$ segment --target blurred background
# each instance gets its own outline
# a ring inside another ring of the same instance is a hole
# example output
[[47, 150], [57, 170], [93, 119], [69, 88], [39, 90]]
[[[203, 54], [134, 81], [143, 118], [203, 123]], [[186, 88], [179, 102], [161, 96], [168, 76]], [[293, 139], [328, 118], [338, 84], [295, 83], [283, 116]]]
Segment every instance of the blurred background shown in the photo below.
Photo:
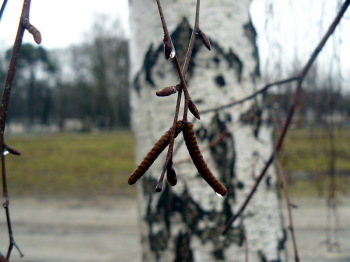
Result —
[[[57, 1], [34, 0], [31, 9], [31, 21], [42, 33], [43, 41], [40, 46], [36, 46], [30, 35], [26, 33], [17, 69], [6, 128], [6, 142], [23, 153], [20, 157], [9, 155], [7, 160], [8, 180], [13, 212], [14, 230], [18, 236], [17, 241], [26, 255], [21, 261], [63, 261], [61, 256], [66, 255], [65, 261], [140, 261], [139, 252], [126, 252], [125, 246], [132, 246], [138, 251], [136, 188], [126, 185], [127, 178], [134, 168], [134, 148], [129, 119], [130, 112], [128, 91], [129, 81], [128, 37], [130, 30], [128, 22], [128, 0], [72, 1], [65, 0]], [[280, 158], [288, 178], [291, 195], [304, 203], [303, 212], [319, 218], [318, 222], [310, 219], [310, 223], [300, 221], [299, 228], [302, 233], [302, 226], [308, 227], [312, 224], [318, 226], [313, 248], [323, 246], [325, 261], [350, 261], [349, 234], [350, 208], [341, 204], [349, 203], [350, 161], [350, 52], [350, 14], [348, 11], [307, 78], [303, 100], [299, 106]], [[342, 1], [289, 1], [254, 0], [250, 11], [257, 33], [263, 82], [271, 82], [297, 74], [328, 27]], [[14, 0], [9, 2], [0, 23], [0, 82], [4, 83], [11, 50], [17, 29], [22, 1]], [[293, 91], [293, 85], [284, 85], [270, 90], [265, 99], [272, 112], [271, 119], [276, 128], [276, 134], [283, 123]], [[1, 216], [1, 235], [6, 236], [5, 217]], [[8, 239], [1, 238], [0, 249], [4, 252]], [[15, 252], [13, 261], [18, 261], [19, 255]], [[306, 256], [315, 252], [303, 251]], [[311, 211], [317, 205], [319, 209]]]

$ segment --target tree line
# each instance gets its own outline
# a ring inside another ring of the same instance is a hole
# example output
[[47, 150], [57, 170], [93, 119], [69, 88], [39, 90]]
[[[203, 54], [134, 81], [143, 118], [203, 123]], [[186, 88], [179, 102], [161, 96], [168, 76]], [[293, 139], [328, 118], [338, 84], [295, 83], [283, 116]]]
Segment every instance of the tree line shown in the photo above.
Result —
[[[24, 44], [20, 53], [8, 116], [8, 123], [20, 123], [30, 130], [33, 125], [55, 125], [60, 130], [64, 130], [66, 120], [73, 119], [79, 122], [82, 130], [88, 131], [94, 128], [105, 129], [125, 128], [129, 126], [129, 111], [128, 78], [129, 65], [128, 54], [128, 41], [126, 37], [114, 33], [105, 25], [106, 20], [101, 19], [94, 24], [88, 40], [84, 43], [57, 50], [50, 50], [30, 44]], [[12, 48], [8, 49], [0, 58], [0, 79], [3, 84]]]

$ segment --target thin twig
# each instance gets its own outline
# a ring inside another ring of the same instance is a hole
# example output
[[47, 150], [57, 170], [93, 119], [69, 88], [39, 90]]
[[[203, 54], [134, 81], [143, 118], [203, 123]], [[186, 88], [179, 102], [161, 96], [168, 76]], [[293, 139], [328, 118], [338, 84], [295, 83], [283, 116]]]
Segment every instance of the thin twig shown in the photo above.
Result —
[[235, 215], [231, 218], [226, 226], [223, 231], [223, 234], [227, 233], [232, 224], [243, 212], [253, 196], [259, 184], [262, 180], [266, 173], [269, 167], [273, 162], [276, 155], [280, 150], [283, 144], [283, 142], [292, 120], [297, 103], [298, 104], [302, 91], [302, 84], [308, 72], [326, 43], [336, 28], [345, 12], [350, 4], [350, 0], [346, 0], [342, 6], [336, 17], [330, 26], [326, 33], [313, 52], [300, 74], [295, 93], [291, 104], [289, 108], [285, 123], [283, 127], [282, 131], [277, 141], [274, 152], [271, 155], [265, 166], [261, 172], [254, 185], [247, 197]]
[[[8, 230], [10, 241], [6, 259], [9, 261], [13, 247], [17, 249], [21, 256], [23, 256], [23, 254], [15, 242], [11, 223], [9, 207], [9, 196], [7, 184], [5, 161], [5, 157], [4, 152], [7, 147], [4, 142], [4, 138], [5, 124], [8, 111], [9, 104], [11, 91], [14, 78], [15, 77], [16, 67], [22, 44], [23, 36], [26, 29], [34, 36], [36, 41], [40, 39], [41, 41], [41, 35], [39, 31], [33, 26], [29, 22], [29, 14], [30, 10], [31, 0], [24, 0], [23, 5], [21, 16], [14, 45], [12, 52], [8, 71], [2, 96], [2, 102], [0, 108], [0, 148], [2, 169], [3, 197], [3, 205], [5, 209], [7, 222]], [[7, 3], [3, 2], [3, 7]]]
[[[176, 54], [176, 52], [173, 58], [181, 83], [178, 95], [173, 124], [173, 130], [165, 162], [163, 166], [162, 172], [160, 178], [156, 187], [156, 191], [158, 192], [162, 191], [163, 183], [164, 178], [166, 170], [168, 166], [172, 161], [175, 136], [174, 129], [176, 126], [180, 109], [181, 95], [182, 91], [184, 91], [185, 101], [185, 106], [183, 120], [187, 122], [187, 117], [189, 96], [187, 87], [184, 76], [187, 72], [188, 66], [193, 49], [195, 38], [196, 31], [193, 31], [188, 50], [187, 51], [184, 66], [182, 71]], [[157, 0], [157, 4], [159, 12], [164, 33], [164, 36], [166, 36], [171, 40], [167, 26], [160, 0]], [[197, 2], [196, 16], [196, 20], [195, 24], [199, 25], [198, 24], [199, 18], [199, 0]]]
[[6, 5], [8, 1], [9, 0], [4, 0], [0, 10], [0, 22], [2, 18], [2, 16], [6, 7]]
[[275, 161], [275, 162], [277, 169], [277, 173], [282, 183], [283, 190], [285, 195], [285, 197], [287, 204], [288, 215], [289, 223], [288, 229], [289, 229], [291, 234], [294, 252], [294, 254], [295, 262], [299, 262], [300, 260], [298, 252], [297, 243], [295, 235], [294, 228], [292, 212], [292, 206], [294, 206], [290, 200], [289, 194], [288, 191], [288, 186], [287, 181], [284, 174], [282, 166], [278, 160]]
[[253, 99], [258, 95], [266, 93], [271, 87], [288, 83], [295, 81], [297, 81], [301, 78], [298, 76], [294, 77], [293, 77], [267, 84], [263, 87], [257, 91], [250, 95], [239, 100], [223, 105], [213, 108], [200, 111], [201, 114], [206, 114], [211, 112], [218, 111], [235, 106], [243, 103], [249, 100]]

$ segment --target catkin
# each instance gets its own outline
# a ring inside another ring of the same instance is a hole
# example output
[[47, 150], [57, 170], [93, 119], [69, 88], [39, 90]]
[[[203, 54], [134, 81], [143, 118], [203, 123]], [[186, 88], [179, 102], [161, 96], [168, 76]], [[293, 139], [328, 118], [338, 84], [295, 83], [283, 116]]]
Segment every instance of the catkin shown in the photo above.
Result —
[[208, 167], [199, 149], [193, 128], [193, 124], [189, 122], [185, 122], [187, 123], [184, 123], [183, 132], [184, 139], [188, 150], [194, 164], [199, 172], [203, 178], [214, 190], [216, 192], [222, 196], [225, 196], [227, 193], [227, 189], [217, 180]]
[[[130, 185], [136, 183], [137, 180], [141, 178], [157, 158], [168, 145], [170, 142], [171, 135], [172, 131], [171, 127], [158, 141], [149, 152], [140, 164], [129, 177], [128, 182]], [[178, 121], [176, 127], [175, 137], [180, 133], [183, 127], [183, 123], [180, 121]]]

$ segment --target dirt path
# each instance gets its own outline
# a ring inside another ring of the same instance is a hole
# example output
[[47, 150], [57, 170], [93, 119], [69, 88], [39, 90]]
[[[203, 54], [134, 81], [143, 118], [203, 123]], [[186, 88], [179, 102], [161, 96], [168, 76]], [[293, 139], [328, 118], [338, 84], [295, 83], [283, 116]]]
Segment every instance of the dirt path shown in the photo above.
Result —
[[[11, 213], [16, 241], [25, 255], [22, 260], [15, 250], [11, 261], [32, 262], [121, 262], [129, 261], [134, 262], [140, 262], [140, 250], [138, 230], [136, 199], [100, 199], [96, 201], [75, 201], [52, 200], [22, 199], [12, 199], [11, 204]], [[1, 222], [1, 236], [7, 234], [2, 217]], [[2, 237], [0, 244], [3, 251], [7, 244]]]
[[[97, 262], [141, 262], [138, 228], [136, 199], [131, 198], [105, 199], [80, 201], [76, 200], [67, 201], [59, 200], [45, 200], [16, 198], [11, 201], [11, 213], [13, 220], [13, 226], [16, 240], [26, 255], [21, 260], [15, 249], [11, 261], [32, 262]], [[320, 242], [326, 240], [326, 233], [325, 228], [327, 220], [327, 213], [324, 207], [324, 200], [316, 199], [293, 199], [299, 207], [294, 212], [297, 238], [301, 256], [301, 261], [312, 262], [341, 262], [350, 261], [350, 198], [342, 200], [338, 210], [339, 220], [338, 240], [340, 244], [340, 251], [328, 252], [326, 246]], [[2, 215], [0, 222], [0, 234], [4, 237], [7, 233]], [[1, 252], [7, 247], [7, 239], [1, 237], [0, 242]], [[291, 242], [288, 241], [289, 256], [292, 255]], [[293, 261], [292, 256], [288, 261]]]

